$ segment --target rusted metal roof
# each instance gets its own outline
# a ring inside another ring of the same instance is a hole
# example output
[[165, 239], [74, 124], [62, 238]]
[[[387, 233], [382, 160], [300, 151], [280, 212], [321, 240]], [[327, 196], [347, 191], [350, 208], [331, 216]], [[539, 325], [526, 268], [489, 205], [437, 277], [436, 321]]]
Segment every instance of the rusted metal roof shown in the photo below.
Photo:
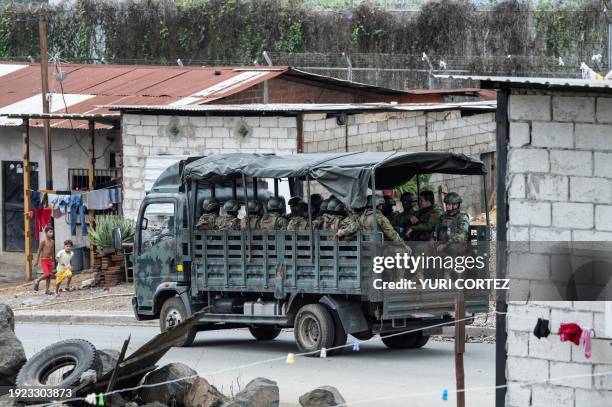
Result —
[[465, 75], [435, 75], [436, 78], [447, 79], [455, 79], [475, 81], [479, 81], [482, 87], [488, 89], [495, 89], [517, 87], [524, 88], [528, 87], [543, 88], [576, 89], [583, 89], [593, 88], [597, 90], [608, 91], [612, 90], [612, 80], [591, 80], [571, 78], [524, 77], [494, 76]]

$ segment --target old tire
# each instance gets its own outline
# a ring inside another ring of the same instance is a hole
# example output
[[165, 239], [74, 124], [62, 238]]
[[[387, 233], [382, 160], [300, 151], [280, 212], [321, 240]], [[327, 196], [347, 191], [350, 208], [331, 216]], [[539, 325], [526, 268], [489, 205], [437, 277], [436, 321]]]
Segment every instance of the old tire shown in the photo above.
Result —
[[82, 374], [89, 370], [93, 370], [97, 372], [100, 368], [100, 361], [94, 345], [83, 339], [68, 339], [53, 344], [45, 348], [34, 355], [24, 364], [17, 377], [16, 384], [20, 386], [43, 386], [57, 388], [65, 388], [72, 387], [78, 384]]
[[423, 334], [419, 332], [417, 333], [416, 334], [416, 338], [414, 344], [410, 347], [413, 348], [421, 348], [426, 345], [430, 338], [430, 335], [423, 335]]
[[296, 315], [294, 327], [294, 335], [297, 346], [300, 352], [305, 353], [313, 352], [305, 356], [310, 356], [314, 357], [319, 356], [318, 351], [324, 348], [329, 348], [333, 346], [335, 338], [335, 326], [333, 318], [325, 306], [318, 304], [308, 304], [299, 309]]
[[394, 336], [381, 336], [382, 342], [390, 349], [404, 349], [413, 348], [417, 338], [416, 336], [412, 334], [407, 333], [402, 335], [388, 334], [389, 335], [396, 335]]
[[[160, 320], [160, 331], [163, 332], [176, 326], [187, 319], [189, 316], [186, 308], [182, 300], [178, 297], [174, 297], [165, 301], [161, 308], [159, 322]], [[184, 341], [178, 344], [179, 347], [186, 347], [191, 346], [197, 333], [197, 329], [191, 329], [185, 336]]]
[[249, 327], [249, 331], [256, 340], [261, 341], [273, 340], [281, 333], [281, 329], [277, 327], [273, 326], [269, 326], [263, 325], [265, 326], [253, 326]]

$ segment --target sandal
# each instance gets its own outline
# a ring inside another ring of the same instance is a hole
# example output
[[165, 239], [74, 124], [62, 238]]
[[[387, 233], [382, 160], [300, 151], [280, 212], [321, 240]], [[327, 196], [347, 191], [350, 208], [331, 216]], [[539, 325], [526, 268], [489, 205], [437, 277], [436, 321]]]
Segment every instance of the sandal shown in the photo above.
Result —
[[32, 288], [34, 291], [38, 291], [39, 289], [39, 285], [38, 281], [34, 281], [32, 284]]

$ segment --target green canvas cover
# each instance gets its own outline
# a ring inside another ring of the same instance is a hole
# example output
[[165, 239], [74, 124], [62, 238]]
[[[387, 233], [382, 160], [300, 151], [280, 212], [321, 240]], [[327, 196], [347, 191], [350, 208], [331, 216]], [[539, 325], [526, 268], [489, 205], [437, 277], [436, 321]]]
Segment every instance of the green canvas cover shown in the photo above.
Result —
[[366, 203], [366, 198], [374, 169], [376, 189], [390, 189], [400, 186], [417, 174], [436, 173], [466, 175], [483, 175], [486, 171], [482, 162], [464, 155], [447, 152], [348, 152], [346, 153], [319, 154], [273, 155], [237, 153], [216, 155], [195, 160], [185, 165], [182, 176], [185, 181], [194, 181], [206, 183], [219, 183], [233, 179], [241, 179], [243, 174], [247, 177], [268, 178], [295, 178], [316, 180], [349, 207], [363, 207]]

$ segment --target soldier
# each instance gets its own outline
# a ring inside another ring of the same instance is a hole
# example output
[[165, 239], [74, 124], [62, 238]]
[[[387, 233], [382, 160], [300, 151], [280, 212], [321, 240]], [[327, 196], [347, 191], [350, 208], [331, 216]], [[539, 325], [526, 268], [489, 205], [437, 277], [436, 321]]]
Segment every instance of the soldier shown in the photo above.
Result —
[[385, 204], [385, 200], [381, 195], [376, 195], [373, 197], [368, 195], [368, 205], [365, 210], [360, 216], [359, 221], [362, 230], [374, 230], [374, 216], [372, 208], [371, 210], [372, 199], [374, 199], [376, 204], [376, 220], [378, 227], [384, 234], [385, 240], [397, 242], [404, 242], [395, 230], [387, 218], [382, 214], [382, 210]]
[[240, 205], [238, 201], [233, 199], [229, 199], [231, 200], [226, 201], [223, 207], [225, 214], [218, 217], [217, 221], [215, 226], [217, 230], [240, 230], [240, 220], [237, 216], [240, 209]]
[[389, 221], [393, 223], [393, 219], [400, 214], [396, 210], [395, 212], [393, 208], [396, 204], [396, 202], [392, 197], [384, 195], [385, 203], [383, 207], [383, 212], [382, 210], [383, 215], [389, 219]]
[[295, 216], [304, 216], [302, 215], [297, 215], [298, 212], [299, 214], [299, 207], [301, 203], [302, 202], [303, 202], [301, 198], [297, 196], [295, 196], [290, 199], [289, 198], [288, 204], [290, 209], [290, 213], [287, 215], [287, 219], [290, 220]]
[[444, 200], [446, 211], [441, 217], [438, 229], [438, 240], [442, 242], [452, 243], [459, 242], [463, 242], [467, 241], [469, 226], [469, 219], [468, 215], [460, 210], [462, 199], [458, 193], [454, 192], [450, 192], [445, 196]]
[[298, 205], [294, 212], [293, 208], [291, 213], [295, 215], [288, 221], [287, 230], [297, 231], [304, 230], [308, 230], [308, 204], [302, 201]]
[[202, 205], [203, 207], [203, 212], [196, 225], [197, 230], [211, 230], [215, 229], [216, 218], [217, 219], [219, 215], [219, 202], [213, 197], [204, 200]]
[[415, 194], [411, 192], [405, 192], [401, 195], [400, 199], [403, 208], [402, 212], [396, 212], [396, 214], [391, 221], [392, 225], [397, 229], [400, 236], [404, 236], [406, 231], [411, 225], [410, 219], [418, 213], [418, 208], [416, 204], [417, 199]]
[[320, 194], [316, 193], [315, 194], [311, 194], [310, 198], [311, 212], [312, 219], [315, 219], [320, 213], [320, 208], [323, 201], [322, 197]]
[[334, 231], [338, 231], [341, 220], [346, 216], [346, 207], [341, 201], [336, 198], [332, 196], [328, 201], [326, 208], [326, 212], [323, 216], [323, 221], [320, 228], [322, 230]]
[[315, 217], [313, 217], [313, 228], [318, 230], [322, 229], [325, 222], [326, 217], [324, 215], [328, 214], [327, 213], [327, 206], [329, 201], [333, 196], [324, 200], [320, 203], [319, 208], [318, 215]]
[[288, 222], [282, 213], [284, 209], [284, 203], [280, 198], [272, 197], [268, 199], [266, 206], [268, 213], [263, 216], [260, 222], [261, 229], [270, 230], [281, 230], [286, 229]]
[[360, 208], [354, 208], [353, 212], [348, 214], [340, 221], [338, 230], [336, 236], [344, 240], [348, 240], [354, 237], [358, 231], [360, 227], [359, 218], [365, 207]]
[[[247, 210], [248, 216], [245, 216], [240, 222], [240, 226], [241, 230], [256, 230], [261, 228], [260, 223], [262, 215], [262, 207], [261, 203], [257, 200], [249, 200], [247, 206]], [[246, 222], [248, 218], [248, 223]]]
[[406, 230], [405, 237], [411, 240], [420, 241], [431, 241], [439, 222], [441, 214], [439, 208], [434, 205], [434, 195], [432, 191], [425, 190], [420, 192], [419, 203], [420, 208], [416, 215], [410, 218], [411, 226]]

